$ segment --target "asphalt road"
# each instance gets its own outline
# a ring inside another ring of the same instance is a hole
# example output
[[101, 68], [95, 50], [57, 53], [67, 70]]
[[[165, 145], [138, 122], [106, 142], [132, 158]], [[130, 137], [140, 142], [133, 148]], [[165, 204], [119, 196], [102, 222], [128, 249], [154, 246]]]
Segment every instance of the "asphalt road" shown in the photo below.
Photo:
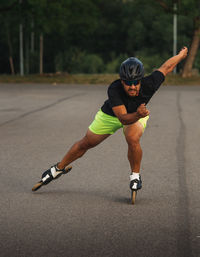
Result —
[[43, 171], [60, 160], [72, 144], [83, 136], [88, 126], [106, 98], [106, 85], [90, 85], [86, 86], [76, 85], [46, 85], [0, 84], [0, 91], [0, 206], [0, 257], [7, 257], [158, 257], [200, 257], [200, 181], [199, 177], [200, 157], [200, 87], [162, 87], [153, 98], [149, 106], [151, 113], [147, 128], [141, 142], [144, 152], [142, 166], [143, 189], [138, 193], [137, 201], [134, 206], [130, 204], [129, 177], [130, 170], [127, 158], [127, 147], [122, 130], [110, 137], [100, 145], [90, 151], [82, 158], [73, 164], [73, 169], [70, 174], [64, 176], [35, 193], [31, 191], [32, 186], [39, 180]]

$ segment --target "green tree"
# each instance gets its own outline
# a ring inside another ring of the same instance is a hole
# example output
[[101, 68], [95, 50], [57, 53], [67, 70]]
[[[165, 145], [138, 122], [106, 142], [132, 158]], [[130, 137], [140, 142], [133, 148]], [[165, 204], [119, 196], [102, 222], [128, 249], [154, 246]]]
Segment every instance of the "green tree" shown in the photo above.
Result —
[[[11, 74], [15, 74], [15, 71], [13, 57], [13, 43], [14, 39], [13, 35], [12, 24], [13, 20], [16, 20], [12, 17], [16, 15], [10, 15], [8, 14], [11, 13], [13, 14], [13, 10], [14, 10], [18, 3], [18, 1], [16, 0], [3, 0], [1, 1], [0, 14], [0, 18], [2, 26], [4, 29], [4, 33], [2, 33], [2, 43], [3, 41], [5, 45], [7, 45], [6, 57], [9, 61], [10, 68]], [[1, 56], [5, 54], [5, 53], [2, 52]]]
[[[0, 9], [0, 19], [3, 29], [0, 30], [0, 68], [1, 72], [19, 71], [19, 24], [23, 24], [24, 42], [25, 72], [28, 73], [43, 72], [54, 72], [58, 70], [70, 72], [117, 72], [120, 64], [121, 58], [127, 56], [137, 56], [143, 61], [147, 72], [159, 66], [172, 52], [173, 32], [172, 34], [173, 22], [173, 0], [115, 0], [111, 1], [105, 0], [61, 0], [57, 1], [41, 0], [22, 0], [22, 4], [19, 6], [19, 0], [3, 0]], [[181, 0], [178, 4], [179, 15], [178, 16], [179, 27], [178, 34], [178, 41], [179, 47], [190, 42], [194, 32], [193, 22], [196, 10], [193, 12], [194, 8], [197, 7], [197, 0]], [[195, 67], [199, 67], [199, 58], [195, 58]], [[11, 55], [13, 58], [13, 69], [10, 60], [10, 66], [8, 60]]]
[[178, 14], [180, 14], [188, 17], [192, 20], [193, 24], [192, 33], [192, 39], [190, 47], [188, 56], [184, 65], [182, 75], [184, 77], [188, 77], [192, 75], [192, 69], [198, 52], [200, 41], [200, 0], [165, 0], [167, 1], [161, 0], [154, 0], [158, 3], [168, 12], [173, 12], [173, 5], [174, 3], [178, 4]]

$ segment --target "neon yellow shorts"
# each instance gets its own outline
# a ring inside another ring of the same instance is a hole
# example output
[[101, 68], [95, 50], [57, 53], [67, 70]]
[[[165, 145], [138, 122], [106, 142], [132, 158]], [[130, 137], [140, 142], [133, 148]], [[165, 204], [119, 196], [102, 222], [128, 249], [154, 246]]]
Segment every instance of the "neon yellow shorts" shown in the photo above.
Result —
[[[97, 113], [93, 122], [90, 124], [89, 129], [91, 131], [96, 134], [102, 135], [107, 134], [113, 134], [119, 129], [124, 127], [124, 125], [120, 122], [118, 118], [110, 115], [106, 114], [100, 109]], [[145, 130], [147, 122], [147, 121], [149, 118], [149, 116], [146, 116], [146, 117], [139, 119], [139, 121], [142, 125]]]

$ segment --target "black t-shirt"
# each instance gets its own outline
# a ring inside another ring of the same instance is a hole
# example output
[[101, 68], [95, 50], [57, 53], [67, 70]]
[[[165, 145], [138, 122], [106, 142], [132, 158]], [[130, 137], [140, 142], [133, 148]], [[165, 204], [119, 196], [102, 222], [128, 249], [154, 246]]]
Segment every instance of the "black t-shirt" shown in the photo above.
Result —
[[144, 77], [141, 81], [141, 85], [139, 93], [139, 95], [134, 97], [131, 97], [127, 95], [124, 89], [120, 79], [117, 80], [112, 83], [108, 88], [108, 100], [106, 100], [101, 108], [102, 111], [107, 114], [113, 116], [115, 116], [114, 111], [113, 113], [112, 107], [121, 105], [125, 105], [126, 109], [127, 109], [127, 113], [131, 113], [136, 112], [138, 107], [143, 103], [147, 104], [151, 98], [158, 89], [163, 82], [165, 78], [165, 76], [160, 71], [156, 70], [151, 75]]

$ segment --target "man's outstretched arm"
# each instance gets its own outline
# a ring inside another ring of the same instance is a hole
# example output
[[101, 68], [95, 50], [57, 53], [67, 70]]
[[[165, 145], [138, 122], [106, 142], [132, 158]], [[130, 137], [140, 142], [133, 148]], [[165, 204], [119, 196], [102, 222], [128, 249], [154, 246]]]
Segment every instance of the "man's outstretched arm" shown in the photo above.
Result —
[[180, 62], [184, 59], [186, 58], [188, 52], [188, 48], [187, 47], [183, 47], [180, 52], [176, 55], [167, 60], [158, 70], [164, 74], [165, 76], [169, 73], [173, 71], [173, 70], [179, 62]]

